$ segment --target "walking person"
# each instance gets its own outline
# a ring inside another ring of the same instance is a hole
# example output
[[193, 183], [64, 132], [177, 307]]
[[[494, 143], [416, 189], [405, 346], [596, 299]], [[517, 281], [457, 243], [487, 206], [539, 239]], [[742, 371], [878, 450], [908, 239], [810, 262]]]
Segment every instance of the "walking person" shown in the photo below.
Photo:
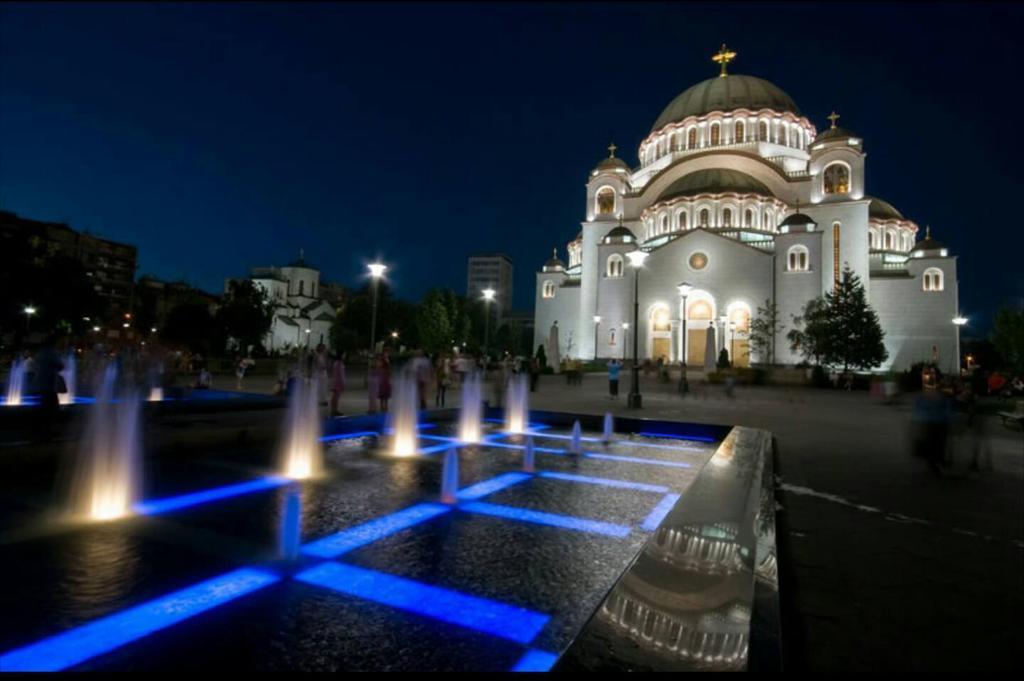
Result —
[[446, 392], [451, 382], [451, 376], [450, 365], [447, 359], [444, 355], [439, 354], [435, 361], [435, 376], [436, 384], [435, 407], [445, 407], [445, 402]]
[[338, 409], [338, 404], [341, 394], [345, 391], [346, 377], [345, 365], [342, 352], [335, 356], [331, 367], [330, 390], [331, 395], [330, 400], [330, 416], [340, 416], [344, 415]]
[[392, 390], [391, 381], [391, 367], [389, 358], [386, 354], [382, 354], [378, 361], [378, 396], [381, 411], [388, 411], [388, 405]]
[[613, 358], [607, 362], [609, 386], [609, 395], [610, 399], [617, 399], [618, 395], [619, 382], [619, 378], [621, 367], [621, 363], [617, 358]]
[[540, 362], [538, 358], [532, 357], [529, 362], [530, 392], [536, 392], [540, 373]]

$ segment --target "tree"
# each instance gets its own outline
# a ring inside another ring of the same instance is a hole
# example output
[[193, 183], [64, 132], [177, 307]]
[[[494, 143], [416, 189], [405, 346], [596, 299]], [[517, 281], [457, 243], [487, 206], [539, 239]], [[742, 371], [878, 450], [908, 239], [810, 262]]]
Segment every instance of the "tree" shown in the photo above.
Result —
[[239, 341], [243, 352], [251, 346], [262, 347], [262, 341], [270, 329], [273, 320], [274, 308], [265, 291], [250, 280], [232, 280], [217, 312], [217, 323], [226, 335]]
[[183, 346], [194, 353], [209, 354], [211, 347], [211, 341], [217, 334], [217, 324], [207, 305], [197, 301], [183, 302], [176, 306], [168, 313], [165, 325], [160, 334], [161, 340], [169, 344]]
[[996, 314], [991, 339], [1001, 356], [1006, 367], [1016, 372], [1024, 372], [1024, 311], [1011, 309], [1003, 307]]
[[819, 366], [825, 354], [825, 349], [828, 333], [827, 306], [824, 297], [817, 297], [807, 302], [801, 314], [792, 316], [793, 326], [786, 335], [791, 351], [800, 354], [806, 361]]
[[825, 294], [827, 326], [824, 357], [827, 363], [842, 366], [844, 373], [850, 369], [870, 369], [880, 365], [889, 357], [883, 342], [884, 334], [876, 313], [868, 304], [865, 291], [859, 277], [846, 266], [843, 271], [841, 280], [834, 289]]
[[777, 335], [782, 332], [784, 326], [779, 323], [778, 306], [767, 298], [763, 306], [759, 306], [756, 312], [756, 318], [750, 323], [749, 341], [752, 348], [770, 365], [775, 363], [775, 346]]
[[428, 292], [415, 311], [414, 322], [420, 344], [425, 351], [432, 353], [450, 349], [454, 341], [444, 292], [439, 290], [433, 290]]

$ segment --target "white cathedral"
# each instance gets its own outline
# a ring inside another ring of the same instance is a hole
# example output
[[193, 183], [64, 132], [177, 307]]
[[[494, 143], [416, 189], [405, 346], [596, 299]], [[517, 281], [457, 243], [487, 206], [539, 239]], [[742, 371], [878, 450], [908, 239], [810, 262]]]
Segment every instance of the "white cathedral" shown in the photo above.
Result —
[[[918, 241], [919, 226], [885, 201], [865, 193], [865, 140], [836, 124], [837, 114], [829, 116], [832, 126], [820, 133], [784, 91], [764, 79], [727, 73], [727, 64], [737, 55], [724, 47], [713, 59], [720, 64], [720, 75], [689, 87], [667, 105], [639, 147], [639, 167], [634, 169], [612, 152], [589, 175], [582, 231], [567, 245], [568, 264], [554, 254], [537, 274], [534, 346], [549, 343], [552, 327], [558, 326], [558, 355], [580, 358], [632, 358], [632, 333], [638, 333], [639, 357], [704, 365], [713, 328], [715, 353], [726, 347], [737, 367], [765, 360], [749, 347], [750, 319], [767, 300], [776, 302], [783, 329], [776, 340], [776, 363], [797, 363], [802, 359], [790, 350], [785, 334], [808, 301], [832, 289], [846, 265], [860, 277], [883, 328], [889, 357], [883, 369], [904, 369], [917, 361], [936, 361], [942, 370], [957, 371], [959, 354], [958, 298], [955, 256], [928, 234]], [[634, 273], [628, 254], [640, 250], [647, 256], [638, 272], [639, 328], [633, 331]], [[679, 285], [688, 292], [684, 309]]]

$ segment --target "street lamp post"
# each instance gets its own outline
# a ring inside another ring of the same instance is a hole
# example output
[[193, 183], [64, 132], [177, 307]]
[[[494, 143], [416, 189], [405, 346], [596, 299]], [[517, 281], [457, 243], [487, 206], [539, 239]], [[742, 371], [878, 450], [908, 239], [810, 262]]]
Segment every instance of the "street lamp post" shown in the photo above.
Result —
[[[727, 344], [727, 333], [728, 317], [725, 315], [721, 315], [719, 319], [721, 328], [721, 349], [725, 349]], [[731, 354], [729, 358], [731, 364]], [[717, 357], [716, 359], [716, 367], [717, 365]]]
[[627, 351], [630, 326], [630, 322], [622, 322], [623, 333], [622, 354], [622, 360], [625, 360]]
[[378, 302], [378, 285], [388, 266], [378, 263], [372, 263], [368, 267], [372, 283], [372, 304], [371, 323], [370, 346], [369, 353], [372, 358], [375, 349], [376, 333], [376, 326]]
[[595, 315], [593, 318], [595, 326], [594, 333], [594, 360], [596, 361], [598, 358], [598, 347], [599, 331], [599, 327], [601, 320], [601, 316]]
[[730, 339], [730, 354], [731, 366], [736, 367], [735, 349], [735, 345], [736, 321], [729, 321]]
[[26, 316], [26, 334], [29, 332], [30, 328], [31, 317], [38, 311], [34, 306], [28, 305], [23, 310]]
[[677, 287], [682, 299], [682, 356], [681, 369], [680, 392], [684, 394], [689, 391], [687, 372], [687, 347], [688, 343], [687, 330], [687, 299], [693, 287], [688, 282], [683, 282]]
[[638, 320], [639, 304], [638, 296], [639, 278], [639, 272], [648, 254], [642, 250], [638, 249], [627, 254], [630, 264], [634, 269], [634, 303], [633, 326], [633, 361], [631, 369], [631, 385], [627, 403], [629, 408], [642, 408], [642, 397], [639, 390], [638, 338], [639, 332]]
[[965, 317], [958, 314], [952, 321], [956, 328], [956, 359], [957, 375], [960, 375], [961, 371], [960, 350], [961, 352], [960, 336], [961, 328], [968, 323], [968, 319]]
[[486, 359], [487, 358], [489, 342], [490, 308], [490, 303], [494, 300], [496, 293], [495, 289], [488, 288], [482, 290], [482, 294], [485, 307], [485, 334], [483, 352]]

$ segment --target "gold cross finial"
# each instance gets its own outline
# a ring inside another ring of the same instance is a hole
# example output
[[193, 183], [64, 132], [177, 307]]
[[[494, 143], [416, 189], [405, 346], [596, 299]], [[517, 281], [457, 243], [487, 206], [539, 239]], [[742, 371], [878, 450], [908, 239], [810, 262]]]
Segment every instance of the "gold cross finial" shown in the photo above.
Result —
[[827, 118], [831, 121], [831, 129], [836, 129], [836, 122], [841, 116], [833, 110]]
[[727, 64], [737, 57], [737, 53], [728, 49], [725, 43], [723, 43], [718, 53], [711, 58], [714, 62], [720, 63], [721, 68], [720, 77], [727, 77]]
[[613, 143], [612, 143], [607, 147], [610, 153], [609, 159], [610, 158], [614, 158], [615, 154], [615, 151], [618, 147]]
[[926, 226], [926, 239], [930, 239], [930, 226]]
[[554, 247], [553, 250], [553, 259], [557, 259], [558, 258], [557, 253], [557, 247]]

